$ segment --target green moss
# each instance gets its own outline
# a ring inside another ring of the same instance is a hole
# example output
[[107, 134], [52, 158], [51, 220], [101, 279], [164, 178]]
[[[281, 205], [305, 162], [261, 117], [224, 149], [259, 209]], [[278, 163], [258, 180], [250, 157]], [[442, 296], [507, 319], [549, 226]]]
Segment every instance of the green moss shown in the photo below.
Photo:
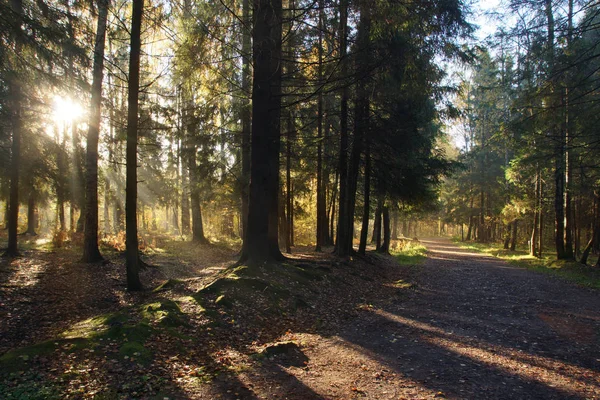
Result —
[[70, 352], [89, 346], [90, 344], [88, 340], [84, 338], [74, 338], [72, 339], [61, 339], [45, 341], [34, 345], [8, 351], [0, 357], [0, 371], [8, 372], [25, 371], [29, 369], [35, 362], [35, 358], [51, 354], [58, 350]]
[[180, 308], [174, 301], [162, 299], [162, 300], [154, 303], [143, 305], [140, 309], [140, 314], [145, 322], [164, 327], [176, 327], [187, 326], [189, 325], [185, 319], [185, 317]]
[[128, 317], [123, 313], [111, 313], [93, 317], [77, 323], [67, 330], [61, 336], [65, 338], [90, 338], [99, 337], [107, 333], [111, 326], [119, 325], [125, 323]]
[[136, 361], [144, 365], [148, 365], [152, 359], [152, 352], [143, 345], [142, 343], [134, 341], [130, 341], [123, 344], [119, 349], [119, 356], [123, 359], [128, 359], [132, 361]]
[[183, 281], [176, 279], [169, 279], [164, 282], [151, 291], [155, 293], [168, 290], [175, 287], [183, 282]]

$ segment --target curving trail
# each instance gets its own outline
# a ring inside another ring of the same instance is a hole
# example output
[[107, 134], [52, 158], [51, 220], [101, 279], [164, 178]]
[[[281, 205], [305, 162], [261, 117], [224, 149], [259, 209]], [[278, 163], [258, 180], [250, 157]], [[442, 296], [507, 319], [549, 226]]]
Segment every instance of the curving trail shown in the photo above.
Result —
[[309, 362], [305, 368], [287, 368], [283, 379], [276, 384], [284, 390], [269, 392], [285, 398], [369, 398], [373, 399], [452, 398], [489, 399], [600, 399], [600, 294], [545, 275], [511, 266], [497, 259], [465, 251], [445, 239], [422, 240], [429, 250], [427, 261], [412, 274], [413, 288], [407, 289], [383, 290], [371, 299], [373, 306], [358, 313], [345, 329], [330, 337], [308, 334], [300, 335]]

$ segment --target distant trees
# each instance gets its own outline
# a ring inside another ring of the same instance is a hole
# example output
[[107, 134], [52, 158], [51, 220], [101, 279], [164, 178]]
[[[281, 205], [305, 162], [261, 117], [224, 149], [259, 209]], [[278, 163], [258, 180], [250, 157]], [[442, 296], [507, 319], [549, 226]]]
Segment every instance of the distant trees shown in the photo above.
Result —
[[[511, 9], [518, 17], [515, 27], [505, 28], [496, 36], [495, 55], [480, 54], [478, 64], [463, 93], [463, 110], [467, 120], [464, 126], [468, 134], [463, 159], [467, 167], [458, 179], [459, 194], [470, 207], [461, 208], [461, 223], [467, 224], [478, 240], [486, 241], [504, 238], [507, 247], [515, 249], [515, 241], [528, 242], [531, 255], [542, 256], [544, 245], [552, 244], [558, 259], [571, 259], [582, 256], [584, 244], [594, 237], [593, 228], [597, 224], [594, 191], [598, 183], [596, 174], [597, 162], [593, 154], [599, 149], [590, 118], [596, 107], [597, 47], [587, 39], [598, 34], [597, 21], [599, 9], [597, 5], [566, 1], [560, 3], [545, 1], [542, 8], [531, 2], [511, 2]], [[574, 19], [575, 14], [582, 16], [579, 20]]]

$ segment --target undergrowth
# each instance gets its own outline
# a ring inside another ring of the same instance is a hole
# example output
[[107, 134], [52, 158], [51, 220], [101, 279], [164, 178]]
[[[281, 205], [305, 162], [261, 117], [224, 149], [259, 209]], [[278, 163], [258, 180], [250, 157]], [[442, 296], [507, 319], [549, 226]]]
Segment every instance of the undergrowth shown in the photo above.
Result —
[[415, 265], [422, 264], [426, 258], [426, 247], [417, 241], [406, 241], [400, 246], [392, 246], [391, 254], [400, 265]]

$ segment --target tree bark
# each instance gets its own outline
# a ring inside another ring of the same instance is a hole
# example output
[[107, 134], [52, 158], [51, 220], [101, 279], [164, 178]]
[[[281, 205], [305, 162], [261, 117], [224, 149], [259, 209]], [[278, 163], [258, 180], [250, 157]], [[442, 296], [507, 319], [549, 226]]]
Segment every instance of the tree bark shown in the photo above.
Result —
[[[348, 241], [347, 236], [350, 228], [348, 225], [350, 219], [347, 208], [348, 178], [348, 102], [349, 92], [347, 87], [344, 83], [342, 90], [340, 105], [340, 138], [339, 161], [339, 181], [338, 224], [336, 236], [335, 252], [338, 257], [345, 258], [349, 257], [350, 250], [347, 246]], [[341, 76], [344, 80], [347, 76], [348, 70], [347, 63], [347, 40], [348, 0], [340, 0], [339, 50], [341, 67]]]
[[391, 238], [395, 240], [398, 239], [398, 234], [397, 230], [398, 226], [398, 214], [397, 209], [394, 209], [394, 211], [392, 211], [392, 229]]
[[[9, 257], [14, 257], [19, 255], [18, 246], [18, 224], [19, 202], [19, 183], [20, 171], [22, 118], [21, 120], [22, 106], [22, 96], [21, 83], [17, 75], [17, 72], [13, 70], [8, 83], [10, 100], [9, 102], [12, 133], [10, 171], [10, 184], [9, 205], [8, 228], [8, 245], [5, 255]], [[10, 0], [10, 6], [16, 18], [22, 19], [23, 13], [23, 7], [22, 0]], [[21, 38], [19, 37], [21, 33], [21, 24], [17, 23], [15, 26], [19, 27], [19, 31], [15, 36], [15, 53], [20, 55], [21, 49]]]
[[539, 196], [540, 176], [540, 172], [538, 167], [536, 171], [535, 190], [534, 188], [535, 196], [535, 204], [533, 212], [533, 223], [532, 232], [530, 240], [530, 247], [529, 251], [530, 255], [535, 257], [538, 253], [537, 248], [538, 239], [539, 231], [538, 233], [539, 219], [539, 209], [538, 211], [539, 203]]
[[515, 251], [516, 249], [516, 245], [518, 229], [518, 221], [517, 219], [513, 221], [512, 226], [512, 231], [510, 247], [510, 251]]
[[[323, 95], [321, 90], [319, 90], [317, 104], [317, 172], [316, 215], [316, 243], [315, 252], [321, 252], [325, 241], [327, 220], [326, 219], [326, 202], [323, 178], [323, 131]], [[318, 84], [322, 85], [323, 69], [322, 65], [323, 61], [323, 32], [324, 4], [324, 0], [319, 0], [319, 10], [318, 29], [319, 33], [318, 42]]]
[[348, 191], [347, 198], [347, 203], [348, 231], [346, 235], [346, 246], [349, 255], [353, 250], [353, 241], [354, 219], [357, 185], [359, 170], [360, 158], [363, 151], [364, 139], [367, 134], [369, 123], [369, 101], [367, 87], [367, 73], [364, 69], [368, 68], [369, 58], [368, 54], [370, 29], [371, 24], [369, 8], [364, 1], [360, 1], [360, 8], [361, 15], [358, 30], [358, 49], [357, 62], [355, 68], [355, 73], [358, 80], [357, 84], [354, 119], [354, 133], [353, 143], [349, 166], [347, 187]]
[[248, 223], [240, 260], [251, 265], [258, 265], [282, 259], [277, 242], [278, 214], [279, 170], [281, 90], [282, 12], [282, 0], [254, 0], [253, 60], [254, 68], [252, 102], [251, 155], [249, 201], [248, 208]]
[[366, 251], [370, 213], [370, 187], [371, 169], [370, 150], [370, 146], [367, 138], [365, 146], [365, 163], [364, 186], [364, 200], [363, 215], [361, 233], [358, 253], [364, 255], [365, 255]]
[[286, 149], [286, 202], [285, 200], [286, 208], [286, 216], [287, 218], [285, 244], [286, 252], [291, 253], [293, 218], [293, 200], [292, 193], [291, 170], [291, 148], [293, 129], [294, 131], [293, 125], [294, 123], [292, 113], [288, 109], [287, 122]]
[[189, 170], [187, 161], [185, 155], [186, 150], [182, 150], [180, 153], [182, 169], [181, 178], [182, 191], [181, 202], [181, 224], [182, 234], [186, 235], [190, 233], [190, 193]]
[[137, 224], [137, 150], [140, 68], [141, 40], [141, 29], [144, 0], [133, 0], [132, 9], [131, 41], [130, 48], [128, 94], [127, 137], [126, 158], [126, 257], [127, 289], [132, 292], [143, 289], [139, 276], [140, 262], [139, 258]]
[[[98, 16], [94, 52], [92, 92], [89, 125], [87, 137], [85, 193], [85, 215], [84, 238], [82, 262], [91, 263], [104, 260], [98, 248], [98, 147], [101, 118], [102, 86], [105, 44], [108, 10], [109, 5], [108, 0], [97, 0]], [[136, 141], [137, 139], [137, 125], [136, 127]], [[136, 120], [137, 118], [137, 106], [136, 108]]]
[[[377, 243], [377, 238], [379, 233], [381, 229], [381, 215], [382, 213], [381, 204], [378, 199], [376, 207], [373, 228], [373, 230], [371, 239], [371, 243]], [[410, 221], [407, 229], [410, 231]], [[410, 235], [409, 231], [406, 236]]]
[[509, 249], [509, 245], [511, 237], [512, 225], [511, 223], [510, 223], [506, 225], [506, 232], [504, 238], [503, 244], [503, 248], [506, 250]]
[[382, 206], [383, 226], [383, 239], [378, 251], [381, 253], [388, 254], [390, 246], [390, 223], [389, 206]]
[[190, 184], [191, 211], [192, 219], [192, 241], [196, 243], [206, 244], [208, 241], [204, 235], [203, 222], [201, 208], [199, 186], [198, 168], [196, 158], [197, 149], [195, 144], [190, 144], [190, 147], [188, 155], [188, 160]]
[[250, 65], [252, 48], [251, 45], [251, 29], [250, 6], [249, 0], [242, 0], [242, 19], [244, 23], [242, 29], [242, 91], [241, 118], [242, 132], [241, 155], [241, 210], [242, 232], [243, 239], [247, 230], [248, 208], [248, 202], [250, 178], [250, 165], [251, 157], [250, 153], [251, 145], [251, 108], [250, 99], [252, 95]]
[[27, 231], [24, 233], [31, 236], [36, 236], [37, 234], [35, 230], [37, 225], [36, 216], [35, 199], [35, 195], [34, 188], [32, 187], [29, 194], [28, 199], [28, 203], [27, 226]]

